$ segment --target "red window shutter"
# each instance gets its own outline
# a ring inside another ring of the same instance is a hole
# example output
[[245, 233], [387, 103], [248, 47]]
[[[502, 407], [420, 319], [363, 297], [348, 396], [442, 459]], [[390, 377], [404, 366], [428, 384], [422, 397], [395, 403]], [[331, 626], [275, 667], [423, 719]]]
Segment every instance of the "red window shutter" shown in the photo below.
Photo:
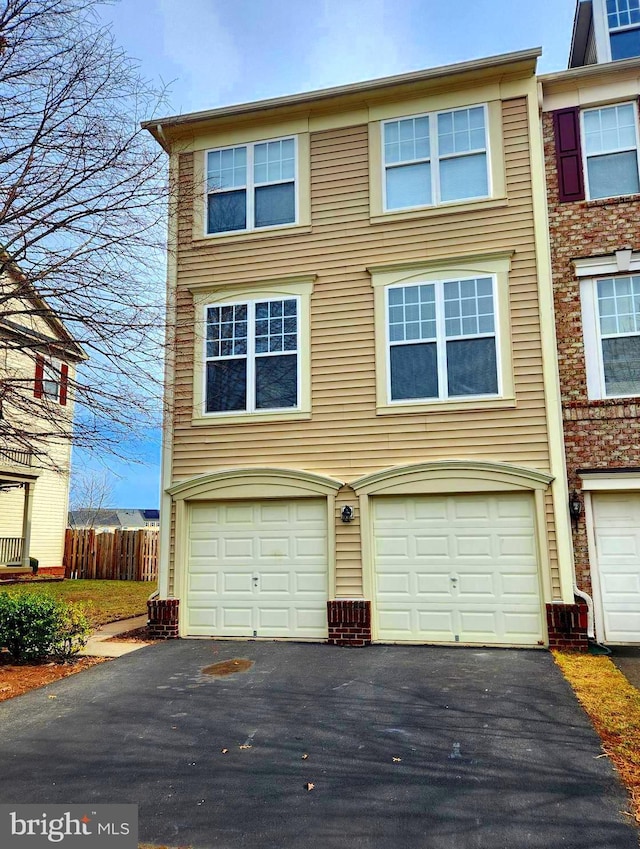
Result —
[[560, 203], [584, 200], [585, 196], [580, 135], [580, 116], [578, 107], [574, 107], [555, 111], [553, 115]]
[[42, 398], [43, 392], [44, 362], [44, 358], [38, 355], [37, 354], [35, 364], [34, 396], [37, 398]]
[[63, 363], [60, 370], [60, 384], [59, 403], [63, 406], [67, 404], [68, 390], [68, 374], [69, 368], [67, 364]]

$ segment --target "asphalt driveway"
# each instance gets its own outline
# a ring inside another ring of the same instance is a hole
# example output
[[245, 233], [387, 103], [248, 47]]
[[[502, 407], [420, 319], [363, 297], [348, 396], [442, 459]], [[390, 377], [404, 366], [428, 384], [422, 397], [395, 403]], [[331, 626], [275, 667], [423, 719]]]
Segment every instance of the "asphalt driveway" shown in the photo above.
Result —
[[[141, 841], [200, 849], [344, 849], [551, 849], [637, 849], [638, 833], [624, 814], [628, 800], [594, 732], [547, 652], [380, 646], [360, 650], [301, 644], [206, 641], [177, 641], [154, 645], [0, 705], [0, 802], [139, 803]], [[250, 670], [219, 679], [202, 672], [208, 665], [235, 657], [255, 661]]]

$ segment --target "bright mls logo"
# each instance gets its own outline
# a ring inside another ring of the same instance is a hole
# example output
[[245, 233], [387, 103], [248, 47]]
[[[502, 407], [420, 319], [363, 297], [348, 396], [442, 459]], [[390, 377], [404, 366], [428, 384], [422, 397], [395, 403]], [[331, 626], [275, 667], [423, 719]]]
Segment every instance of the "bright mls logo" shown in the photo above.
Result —
[[0, 846], [7, 849], [41, 849], [55, 845], [80, 849], [138, 849], [138, 812], [137, 805], [120, 804], [98, 805], [14, 805], [1, 804], [0, 809]]

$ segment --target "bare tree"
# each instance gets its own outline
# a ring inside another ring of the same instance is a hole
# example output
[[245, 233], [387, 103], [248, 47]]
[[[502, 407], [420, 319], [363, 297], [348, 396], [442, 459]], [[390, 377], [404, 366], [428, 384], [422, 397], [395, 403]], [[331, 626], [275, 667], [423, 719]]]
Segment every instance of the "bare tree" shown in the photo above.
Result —
[[92, 528], [99, 524], [102, 512], [114, 506], [115, 479], [114, 475], [107, 471], [98, 471], [88, 469], [77, 473], [72, 476], [70, 493], [70, 513], [75, 514], [75, 521], [70, 515], [70, 525]]
[[[125, 455], [132, 431], [143, 432], [159, 422], [162, 365], [164, 273], [165, 156], [139, 125], [140, 119], [153, 117], [163, 98], [140, 74], [136, 65], [115, 44], [109, 29], [102, 25], [96, 11], [102, 0], [0, 0], [0, 247], [0, 347], [19, 351], [34, 364], [39, 356], [64, 358], [65, 347], [40, 323], [52, 308], [88, 355], [68, 389], [76, 398], [75, 443], [104, 453], [105, 449]], [[33, 396], [33, 370], [16, 368], [9, 362], [1, 372], [2, 432], [4, 439], [46, 454], [48, 443], [71, 436], [71, 416]]]

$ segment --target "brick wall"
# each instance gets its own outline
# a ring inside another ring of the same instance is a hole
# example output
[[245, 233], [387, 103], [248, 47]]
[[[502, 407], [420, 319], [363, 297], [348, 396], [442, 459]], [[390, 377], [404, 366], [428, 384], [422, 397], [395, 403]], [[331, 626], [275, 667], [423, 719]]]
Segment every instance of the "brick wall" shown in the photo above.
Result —
[[362, 647], [371, 644], [371, 606], [369, 601], [357, 599], [350, 600], [333, 600], [327, 602], [328, 626], [328, 643], [332, 645]]
[[550, 649], [556, 648], [560, 649], [586, 652], [588, 648], [587, 628], [588, 614], [587, 606], [583, 603], [567, 604], [547, 604], [546, 608], [547, 616], [547, 623]]
[[[559, 203], [552, 115], [546, 113], [543, 120], [555, 311], [569, 489], [580, 491], [580, 479], [576, 473], [579, 468], [599, 469], [640, 466], [640, 405], [621, 403], [617, 400], [588, 401], [587, 392], [579, 286], [571, 259], [610, 254], [622, 249], [640, 250], [640, 195], [621, 199]], [[579, 520], [573, 523], [573, 532], [577, 582], [579, 587], [591, 594], [592, 589], [587, 547], [584, 511]]]
[[179, 634], [178, 626], [179, 604], [179, 600], [175, 599], [152, 599], [147, 601], [148, 613], [148, 621], [147, 628], [150, 634], [157, 638], [169, 639], [178, 638]]

